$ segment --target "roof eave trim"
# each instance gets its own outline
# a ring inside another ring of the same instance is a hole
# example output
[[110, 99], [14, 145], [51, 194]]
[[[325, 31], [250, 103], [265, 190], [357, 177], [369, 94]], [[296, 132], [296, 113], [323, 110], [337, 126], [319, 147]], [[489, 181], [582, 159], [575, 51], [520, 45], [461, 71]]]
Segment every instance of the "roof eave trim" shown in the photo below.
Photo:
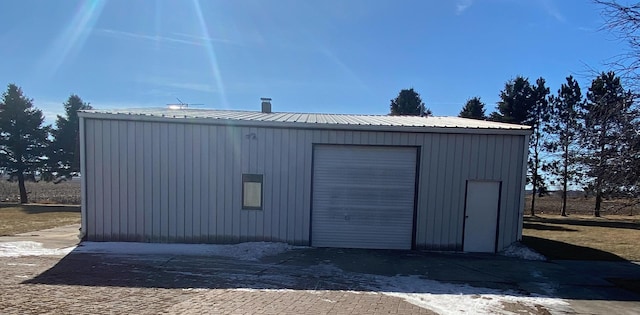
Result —
[[522, 135], [528, 135], [532, 133], [532, 129], [514, 129], [492, 128], [464, 127], [427, 127], [405, 126], [371, 125], [342, 124], [328, 123], [287, 122], [271, 121], [260, 121], [208, 118], [194, 118], [144, 115], [138, 114], [127, 114], [121, 113], [115, 114], [84, 112], [78, 112], [78, 116], [90, 119], [98, 119], [153, 122], [201, 124], [229, 126], [248, 127], [282, 128], [332, 130], [376, 131], [381, 132], [407, 132], [430, 133], [448, 133], [471, 134], [499, 134]]

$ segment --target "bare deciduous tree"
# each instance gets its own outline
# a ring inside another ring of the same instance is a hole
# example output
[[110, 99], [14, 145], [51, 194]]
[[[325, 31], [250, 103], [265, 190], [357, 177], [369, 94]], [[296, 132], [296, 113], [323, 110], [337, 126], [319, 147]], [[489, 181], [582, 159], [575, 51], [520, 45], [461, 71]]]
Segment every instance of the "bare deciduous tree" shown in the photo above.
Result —
[[615, 0], [594, 0], [594, 2], [602, 7], [601, 15], [605, 19], [605, 23], [602, 28], [611, 32], [621, 41], [627, 44], [627, 50], [609, 60], [608, 65], [611, 68], [626, 82], [628, 86], [636, 89], [640, 88], [640, 2], [633, 4], [622, 4]]

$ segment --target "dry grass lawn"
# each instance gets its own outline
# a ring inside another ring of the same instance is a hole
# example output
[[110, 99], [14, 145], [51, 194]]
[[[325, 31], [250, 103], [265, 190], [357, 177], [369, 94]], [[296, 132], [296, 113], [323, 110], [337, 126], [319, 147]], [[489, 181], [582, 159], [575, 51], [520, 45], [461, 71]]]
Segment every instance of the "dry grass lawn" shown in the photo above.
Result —
[[595, 199], [577, 195], [568, 198], [567, 205], [567, 217], [559, 216], [562, 202], [558, 193], [550, 196], [536, 198], [536, 216], [530, 216], [531, 196], [527, 196], [525, 206], [525, 213], [523, 229], [523, 242], [551, 259], [617, 260], [625, 260], [640, 261], [640, 245], [640, 205], [627, 206], [630, 202], [622, 200], [604, 200], [602, 205], [600, 218], [593, 217], [593, 211], [595, 203]]
[[80, 223], [80, 206], [56, 205], [37, 205], [29, 204], [25, 205], [13, 204], [0, 204], [0, 236], [5, 236], [56, 227], [71, 224]]
[[582, 215], [574, 215], [567, 217], [556, 215], [541, 214], [535, 217], [525, 216], [524, 220], [523, 239], [526, 244], [552, 259], [608, 260], [623, 260], [640, 261], [640, 247], [638, 243], [640, 239], [640, 215], [631, 216], [611, 215], [599, 218]]

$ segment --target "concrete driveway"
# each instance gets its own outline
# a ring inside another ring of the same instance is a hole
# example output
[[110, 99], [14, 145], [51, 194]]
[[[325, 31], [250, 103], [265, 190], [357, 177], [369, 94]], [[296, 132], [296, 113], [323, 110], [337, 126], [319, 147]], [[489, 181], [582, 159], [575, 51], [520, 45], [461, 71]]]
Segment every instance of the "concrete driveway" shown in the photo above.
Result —
[[[477, 313], [536, 314], [637, 314], [640, 309], [640, 296], [615, 285], [621, 279], [640, 279], [640, 265], [628, 262], [541, 261], [526, 261], [502, 256], [378, 250], [325, 249], [303, 248], [252, 261], [221, 257], [172, 255], [131, 255], [71, 253], [65, 256], [34, 256], [14, 258], [0, 258], [1, 281], [0, 306], [2, 313], [116, 313], [133, 311], [137, 313], [275, 313], [414, 314], [456, 314], [478, 305]], [[54, 243], [46, 243], [46, 232], [28, 234], [44, 242], [44, 247], [73, 245], [73, 238], [66, 243], [53, 236]], [[30, 239], [25, 235], [8, 239]], [[56, 233], [70, 235], [70, 229]], [[0, 242], [8, 241], [4, 236]]]

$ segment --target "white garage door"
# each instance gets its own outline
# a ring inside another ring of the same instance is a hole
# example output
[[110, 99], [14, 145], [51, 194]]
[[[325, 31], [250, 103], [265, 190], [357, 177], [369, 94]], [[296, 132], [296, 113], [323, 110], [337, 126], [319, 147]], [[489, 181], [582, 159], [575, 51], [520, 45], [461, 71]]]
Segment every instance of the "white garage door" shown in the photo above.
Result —
[[314, 152], [312, 224], [312, 245], [319, 247], [369, 248], [390, 249], [411, 249], [412, 241], [417, 148], [404, 147], [317, 145]]

